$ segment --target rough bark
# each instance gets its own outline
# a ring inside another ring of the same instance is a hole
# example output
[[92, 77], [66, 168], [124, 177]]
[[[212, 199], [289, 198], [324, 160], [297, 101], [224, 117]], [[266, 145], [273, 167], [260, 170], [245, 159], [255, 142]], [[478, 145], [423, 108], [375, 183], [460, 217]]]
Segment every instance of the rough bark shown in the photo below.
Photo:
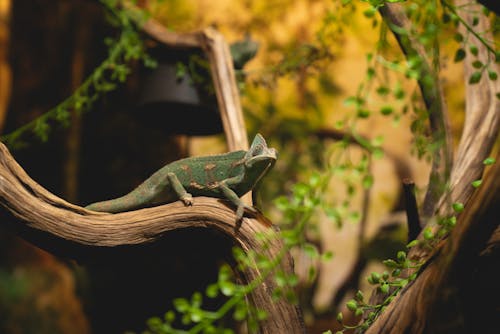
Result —
[[[57, 254], [80, 256], [93, 249], [153, 243], [170, 231], [187, 228], [198, 227], [217, 230], [227, 235], [246, 251], [253, 250], [260, 253], [265, 253], [267, 258], [275, 258], [280, 252], [283, 246], [278, 238], [274, 238], [269, 248], [262, 248], [262, 242], [256, 238], [256, 234], [276, 234], [271, 225], [264, 217], [245, 218], [240, 229], [236, 231], [236, 217], [233, 209], [220, 200], [210, 198], [196, 197], [193, 207], [186, 207], [180, 202], [135, 211], [113, 214], [93, 212], [67, 202], [49, 192], [30, 178], [16, 162], [3, 144], [0, 144], [0, 193], [1, 205], [5, 208], [6, 218], [1, 221], [35, 244]], [[279, 302], [272, 300], [271, 293], [275, 285], [273, 278], [268, 278], [249, 296], [255, 306], [266, 311], [271, 316], [261, 324], [261, 333], [303, 333], [303, 327], [299, 314], [294, 306], [284, 301]], [[255, 278], [260, 277], [261, 273], [256, 269], [252, 268], [242, 274], [244, 281], [249, 282]], [[282, 263], [283, 270], [290, 273], [293, 269], [290, 259], [286, 256]]]
[[[478, 84], [469, 84], [468, 81], [472, 68], [471, 60], [466, 59], [464, 63], [466, 75], [466, 122], [458, 149], [458, 153], [452, 170], [449, 188], [434, 206], [438, 209], [435, 213], [436, 219], [427, 225], [435, 231], [438, 227], [436, 220], [451, 213], [451, 203], [459, 202], [465, 205], [465, 210], [459, 218], [456, 226], [450, 235], [434, 251], [424, 247], [413, 247], [408, 256], [414, 260], [426, 262], [416, 281], [406, 286], [366, 333], [432, 333], [447, 332], [445, 326], [455, 319], [463, 319], [462, 330], [468, 323], [467, 316], [460, 318], [466, 307], [474, 307], [464, 295], [474, 295], [470, 291], [472, 285], [465, 284], [474, 280], [473, 273], [482, 255], [489, 250], [495, 249], [498, 257], [498, 218], [496, 213], [499, 202], [499, 186], [500, 168], [498, 162], [485, 179], [479, 191], [475, 193], [471, 182], [481, 178], [485, 168], [483, 161], [491, 152], [492, 148], [498, 137], [500, 104], [495, 95], [499, 90], [499, 83], [484, 77]], [[478, 31], [485, 31], [484, 38], [488, 40], [487, 18], [479, 16]], [[490, 56], [485, 47], [478, 44], [480, 51], [478, 58], [485, 63]], [[371, 300], [374, 304], [381, 300], [380, 294], [375, 294]], [[464, 19], [470, 23], [472, 17], [464, 13]], [[498, 66], [492, 62], [492, 70], [498, 70]], [[479, 301], [487, 296], [480, 295], [475, 297]], [[456, 296], [456, 301], [448, 300], [449, 296]], [[449, 314], [450, 310], [455, 311], [455, 316]], [[458, 306], [457, 301], [463, 304]]]
[[[470, 206], [460, 217], [455, 228], [447, 240], [439, 245], [416, 280], [405, 287], [366, 333], [435, 333], [446, 332], [445, 324], [461, 314], [456, 311], [456, 300], [451, 299], [449, 294], [458, 294], [465, 289], [470, 289], [474, 286], [467, 286], [463, 283], [468, 281], [474, 272], [474, 264], [487, 245], [494, 241], [493, 237], [499, 226], [498, 213], [498, 207], [500, 203], [500, 164], [496, 164], [493, 170], [488, 174], [481, 188], [470, 201]], [[481, 326], [486, 324], [469, 324], [470, 319], [463, 319], [463, 326]], [[478, 300], [490, 298], [495, 298], [495, 296], [478, 296]]]

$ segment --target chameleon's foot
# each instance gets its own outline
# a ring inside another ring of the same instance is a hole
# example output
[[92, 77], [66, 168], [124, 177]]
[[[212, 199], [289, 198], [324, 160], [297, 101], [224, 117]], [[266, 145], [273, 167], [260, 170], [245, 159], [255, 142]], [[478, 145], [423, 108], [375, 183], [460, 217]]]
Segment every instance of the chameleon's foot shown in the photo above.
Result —
[[181, 196], [180, 200], [187, 206], [189, 206], [193, 205], [193, 198], [191, 194], [187, 193], [185, 195]]
[[237, 220], [240, 221], [244, 218], [243, 217], [245, 209], [253, 214], [257, 214], [258, 212], [259, 211], [252, 206], [251, 206], [243, 204], [239, 204], [236, 211]]

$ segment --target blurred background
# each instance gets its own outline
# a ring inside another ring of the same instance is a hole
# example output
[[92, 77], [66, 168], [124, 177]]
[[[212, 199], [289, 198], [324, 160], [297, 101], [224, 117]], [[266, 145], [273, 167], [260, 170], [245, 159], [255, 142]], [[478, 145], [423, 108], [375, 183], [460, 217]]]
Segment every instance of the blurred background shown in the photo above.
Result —
[[[383, 270], [379, 261], [392, 256], [406, 244], [406, 229], [401, 198], [401, 179], [406, 177], [415, 181], [419, 200], [423, 196], [430, 166], [426, 154], [419, 152], [419, 141], [428, 137], [418, 106], [418, 90], [414, 81], [377, 63], [375, 79], [368, 79], [375, 54], [391, 59], [404, 59], [394, 39], [365, 2], [298, 0], [184, 0], [138, 2], [156, 19], [173, 31], [188, 32], [211, 26], [220, 31], [231, 44], [251, 41], [257, 52], [236, 68], [249, 140], [259, 131], [280, 154], [278, 164], [258, 189], [258, 207], [276, 224], [286, 221], [272, 200], [289, 194], [293, 184], [309, 179], [314, 171], [323, 172], [337, 168], [328, 182], [324, 196], [331, 205], [345, 208], [341, 215], [318, 213], [306, 238], [323, 252], [333, 252], [330, 261], [310, 260], [300, 249], [293, 253], [296, 271], [301, 280], [297, 292], [310, 334], [335, 328], [335, 315], [356, 290], [370, 291], [365, 279], [370, 271]], [[217, 265], [226, 260], [232, 245], [222, 236], [200, 231], [173, 234], [160, 244], [144, 248], [107, 251], [75, 260], [64, 254], [52, 255], [15, 236], [11, 231], [0, 229], [0, 333], [119, 333], [144, 330], [146, 319], [170, 309], [172, 297], [189, 296], [217, 278]], [[69, 126], [51, 125], [50, 136], [44, 143], [34, 138], [25, 147], [12, 149], [12, 154], [34, 180], [60, 197], [79, 205], [124, 195], [166, 163], [186, 156], [226, 151], [212, 91], [196, 106], [168, 97], [145, 108], [145, 103], [159, 101], [147, 95], [157, 88], [149, 70], [133, 62], [128, 79], [96, 102], [88, 113], [71, 113]], [[117, 36], [118, 30], [99, 1], [0, 0], [0, 133], [7, 134], [50, 109], [69, 96], [107, 56], [106, 38]], [[457, 46], [452, 33], [442, 30], [440, 38], [443, 79], [455, 141], [461, 132], [464, 99], [462, 65], [451, 61]], [[192, 56], [156, 49], [151, 55], [174, 61], [174, 82], [190, 68]], [[345, 139], [345, 129], [352, 129], [381, 151], [378, 158], [369, 158], [363, 148]], [[352, 96], [366, 97], [366, 116], [353, 108]], [[209, 83], [209, 75], [200, 68], [201, 83]], [[356, 171], [355, 167], [368, 163], [370, 167]], [[415, 10], [426, 14], [423, 4]], [[202, 255], [197, 249], [212, 249]]]

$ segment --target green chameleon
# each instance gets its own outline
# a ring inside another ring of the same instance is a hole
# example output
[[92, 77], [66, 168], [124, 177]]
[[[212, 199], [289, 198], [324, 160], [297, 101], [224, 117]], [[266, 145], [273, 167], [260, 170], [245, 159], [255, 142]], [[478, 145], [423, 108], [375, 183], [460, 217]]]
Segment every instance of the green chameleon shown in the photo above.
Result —
[[277, 153], [274, 148], [268, 148], [265, 139], [257, 133], [248, 151], [240, 150], [218, 155], [185, 158], [168, 164], [156, 172], [134, 190], [124, 196], [114, 199], [90, 204], [86, 208], [90, 210], [116, 213], [173, 202], [179, 199], [183, 201], [185, 205], [192, 205], [194, 196], [205, 196], [229, 199], [237, 208], [236, 213], [238, 220], [242, 220], [244, 209], [256, 212], [254, 208], [243, 203], [240, 197], [254, 188], [259, 181], [273, 166], [277, 158]]

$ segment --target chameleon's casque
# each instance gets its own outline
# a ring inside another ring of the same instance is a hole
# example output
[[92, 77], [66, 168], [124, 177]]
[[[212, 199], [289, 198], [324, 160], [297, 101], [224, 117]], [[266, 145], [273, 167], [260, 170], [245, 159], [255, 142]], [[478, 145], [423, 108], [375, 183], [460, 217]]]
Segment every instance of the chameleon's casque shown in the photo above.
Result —
[[277, 152], [272, 148], [268, 148], [265, 139], [257, 133], [248, 151], [235, 151], [218, 155], [185, 158], [171, 163], [160, 169], [130, 193], [115, 199], [90, 204], [86, 208], [91, 210], [116, 213], [173, 202], [180, 199], [187, 205], [191, 205], [193, 201], [193, 196], [204, 196], [228, 199], [237, 206], [236, 214], [241, 220], [245, 208], [255, 212], [255, 209], [246, 205], [241, 201], [240, 197], [251, 190], [266, 173], [272, 168], [277, 158]]

